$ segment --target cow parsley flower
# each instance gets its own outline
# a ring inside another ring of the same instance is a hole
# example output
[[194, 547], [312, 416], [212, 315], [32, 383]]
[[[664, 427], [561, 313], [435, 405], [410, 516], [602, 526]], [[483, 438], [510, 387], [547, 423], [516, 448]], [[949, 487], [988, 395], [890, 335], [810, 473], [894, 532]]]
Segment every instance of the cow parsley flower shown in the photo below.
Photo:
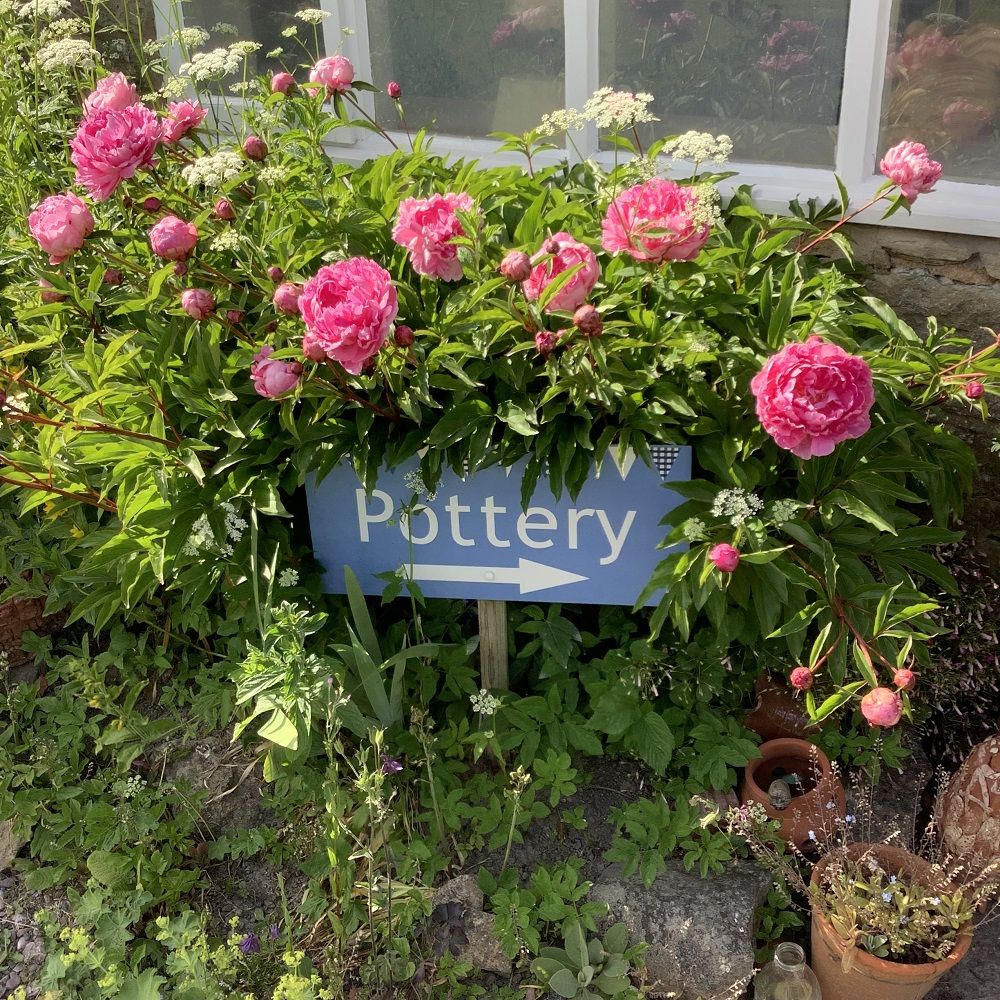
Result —
[[37, 17], [53, 19], [69, 11], [71, 5], [69, 0], [29, 0], [20, 7], [18, 12], [21, 17]]
[[772, 502], [770, 508], [770, 515], [774, 522], [779, 525], [790, 521], [794, 519], [800, 507], [799, 503], [793, 500], [787, 499], [779, 499]]
[[315, 8], [308, 8], [296, 12], [294, 16], [298, 19], [309, 24], [318, 24], [332, 15], [327, 11]]
[[239, 29], [234, 25], [228, 22], [218, 22], [213, 26], [212, 31], [215, 34], [222, 35], [237, 36], [239, 33]]
[[181, 43], [191, 49], [196, 48], [207, 43], [210, 37], [209, 33], [202, 28], [195, 26], [181, 28], [176, 34]]
[[74, 69], [91, 70], [96, 65], [97, 53], [89, 42], [82, 39], [62, 38], [51, 42], [36, 52], [36, 61], [43, 70], [50, 71], [61, 69]]
[[287, 568], [280, 573], [277, 581], [280, 587], [289, 588], [296, 586], [299, 580], [299, 574], [295, 569]]
[[595, 92], [584, 105], [583, 116], [588, 120], [594, 121], [599, 128], [618, 130], [628, 129], [640, 124], [655, 122], [660, 120], [652, 115], [648, 108], [654, 98], [650, 93], [634, 93], [626, 91], [617, 91], [609, 87], [604, 87]]
[[89, 26], [80, 17], [68, 17], [56, 20], [50, 23], [45, 29], [42, 37], [46, 40], [84, 34], [89, 31]]
[[200, 157], [182, 169], [182, 175], [186, 183], [192, 186], [202, 185], [208, 188], [219, 188], [226, 182], [239, 176], [245, 168], [245, 159], [233, 150], [220, 150], [215, 153]]
[[273, 164], [262, 168], [259, 172], [258, 177], [261, 182], [273, 186], [277, 186], [288, 179], [288, 170], [282, 166], [277, 164]]
[[559, 109], [543, 116], [537, 130], [538, 134], [544, 138], [559, 133], [579, 130], [586, 124], [586, 120], [580, 112], [574, 109]]
[[733, 527], [739, 527], [758, 514], [763, 508], [763, 502], [754, 494], [739, 488], [721, 490], [716, 496], [711, 509], [712, 516], [728, 518], [730, 523]]
[[688, 518], [683, 524], [681, 529], [685, 539], [689, 542], [696, 542], [706, 538], [706, 527], [704, 521], [698, 518]]
[[404, 485], [414, 493], [424, 498], [429, 502], [436, 500], [436, 491], [429, 490], [421, 475], [415, 471], [410, 471], [403, 476]]
[[209, 245], [212, 250], [218, 252], [234, 252], [238, 250], [243, 242], [243, 237], [235, 230], [231, 228], [222, 231], [213, 237]]
[[476, 694], [470, 696], [470, 700], [473, 710], [478, 714], [486, 716], [493, 716], [501, 704], [500, 700], [493, 696], [484, 688]]
[[700, 229], [703, 225], [713, 229], [721, 220], [721, 211], [719, 203], [719, 195], [717, 189], [711, 183], [694, 184], [694, 189], [698, 196], [691, 213], [692, 224]]
[[296, 38], [298, 29], [296, 25], [292, 25], [283, 29], [281, 33], [283, 37], [290, 38]]
[[711, 161], [720, 166], [727, 162], [732, 155], [733, 147], [732, 139], [727, 135], [714, 136], [708, 133], [691, 130], [666, 143], [663, 148], [664, 153], [676, 159], [690, 160], [696, 163]]

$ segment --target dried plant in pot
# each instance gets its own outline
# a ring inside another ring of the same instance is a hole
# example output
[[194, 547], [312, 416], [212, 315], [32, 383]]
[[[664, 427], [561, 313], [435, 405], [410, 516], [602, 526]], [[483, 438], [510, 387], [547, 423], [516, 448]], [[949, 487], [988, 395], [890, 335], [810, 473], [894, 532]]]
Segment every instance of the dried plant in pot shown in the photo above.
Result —
[[845, 815], [846, 797], [844, 787], [830, 761], [818, 747], [804, 740], [786, 738], [768, 741], [759, 747], [760, 756], [747, 764], [739, 789], [740, 803], [754, 803], [761, 807], [768, 818], [779, 823], [781, 837], [800, 850], [808, 849], [835, 827], [834, 820]]

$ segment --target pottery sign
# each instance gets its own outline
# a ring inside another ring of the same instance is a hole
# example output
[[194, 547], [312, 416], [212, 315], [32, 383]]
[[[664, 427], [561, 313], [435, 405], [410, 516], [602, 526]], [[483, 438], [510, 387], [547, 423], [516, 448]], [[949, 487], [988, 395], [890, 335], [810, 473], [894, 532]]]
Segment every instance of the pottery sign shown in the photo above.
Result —
[[521, 504], [521, 465], [483, 469], [462, 477], [447, 469], [431, 494], [419, 478], [419, 460], [381, 473], [373, 490], [368, 494], [348, 463], [337, 468], [320, 482], [308, 485], [308, 498], [314, 553], [326, 568], [325, 584], [330, 592], [343, 593], [343, 566], [350, 565], [366, 594], [380, 594], [386, 587], [385, 573], [410, 576], [427, 596], [487, 600], [539, 600], [599, 604], [633, 605], [666, 551], [658, 548], [666, 532], [661, 519], [684, 499], [670, 485], [691, 477], [690, 447], [652, 446], [652, 468], [631, 455], [619, 463], [609, 457], [584, 485], [577, 498], [557, 497], [540, 481], [525, 509]]

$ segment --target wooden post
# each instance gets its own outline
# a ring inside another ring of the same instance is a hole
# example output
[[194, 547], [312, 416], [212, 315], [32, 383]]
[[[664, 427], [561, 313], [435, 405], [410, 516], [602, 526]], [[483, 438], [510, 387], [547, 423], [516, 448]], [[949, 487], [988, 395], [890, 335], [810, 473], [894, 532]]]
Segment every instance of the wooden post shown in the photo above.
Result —
[[478, 607], [480, 646], [479, 644], [481, 679], [482, 687], [488, 689], [506, 689], [508, 684], [507, 621], [506, 601], [478, 600]]

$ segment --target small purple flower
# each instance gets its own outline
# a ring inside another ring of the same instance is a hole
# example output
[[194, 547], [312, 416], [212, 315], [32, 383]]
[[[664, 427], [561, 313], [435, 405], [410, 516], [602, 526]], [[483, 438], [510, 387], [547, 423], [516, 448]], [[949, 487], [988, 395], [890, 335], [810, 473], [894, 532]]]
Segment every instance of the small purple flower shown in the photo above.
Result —
[[893, 875], [891, 875], [889, 879], [890, 884], [896, 884], [897, 882], [897, 876]]
[[845, 817], [845, 821], [848, 825], [852, 825], [856, 822], [856, 818], [854, 814], [847, 814]]
[[935, 896], [928, 898], [928, 902], [932, 905], [936, 906], [939, 905], [941, 901], [939, 897]]
[[277, 940], [280, 936], [280, 929], [278, 923], [272, 923], [269, 927], [269, 936], [273, 939]]
[[833, 810], [835, 807], [835, 801], [831, 800], [826, 803], [826, 809], [829, 810]]
[[387, 754], [383, 754], [380, 759], [381, 761], [381, 773], [386, 776], [401, 772], [403, 768], [401, 763], [395, 758]]
[[893, 897], [891, 892], [886, 891], [882, 893], [882, 898], [885, 903], [891, 903]]
[[259, 937], [255, 933], [251, 932], [243, 936], [239, 944], [239, 950], [245, 955], [259, 953], [261, 950], [261, 945]]

